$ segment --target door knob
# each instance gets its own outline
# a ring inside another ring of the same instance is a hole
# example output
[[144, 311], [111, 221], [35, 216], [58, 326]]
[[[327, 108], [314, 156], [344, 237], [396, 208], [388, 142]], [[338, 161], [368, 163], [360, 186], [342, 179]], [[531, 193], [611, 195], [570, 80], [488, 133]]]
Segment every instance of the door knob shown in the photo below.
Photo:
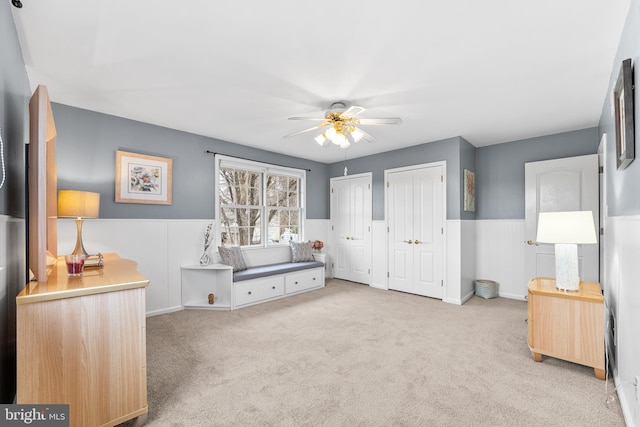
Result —
[[528, 240], [525, 242], [529, 245], [533, 245], [538, 246], [538, 243], [536, 241], [532, 240]]
[[409, 241], [403, 241], [410, 244], [414, 243], [413, 242], [412, 240], [407, 240]]
[[350, 240], [350, 237], [348, 236], [345, 237], [346, 240]]
[[419, 244], [422, 243], [418, 240], [415, 240], [414, 242], [415, 244]]

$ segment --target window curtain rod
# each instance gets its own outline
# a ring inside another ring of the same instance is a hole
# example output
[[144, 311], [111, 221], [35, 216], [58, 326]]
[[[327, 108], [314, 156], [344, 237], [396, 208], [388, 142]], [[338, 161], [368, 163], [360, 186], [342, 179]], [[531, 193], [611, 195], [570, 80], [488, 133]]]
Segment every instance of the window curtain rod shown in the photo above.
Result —
[[[287, 166], [279, 164], [272, 163], [250, 159], [242, 157], [229, 155], [223, 153], [219, 153], [208, 150], [204, 151], [209, 154], [213, 154], [214, 156], [218, 154], [238, 159], [255, 162], [262, 163], [274, 166], [284, 167], [286, 168], [301, 169], [291, 166]], [[310, 173], [311, 169], [310, 169], [303, 169]]]

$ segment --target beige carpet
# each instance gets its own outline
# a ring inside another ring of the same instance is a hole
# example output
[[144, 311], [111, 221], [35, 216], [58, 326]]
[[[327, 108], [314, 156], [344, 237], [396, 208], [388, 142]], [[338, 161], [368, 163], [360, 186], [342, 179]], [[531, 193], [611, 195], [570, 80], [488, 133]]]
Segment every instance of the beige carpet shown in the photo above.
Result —
[[609, 405], [605, 402], [614, 389], [613, 382], [596, 379], [591, 368], [545, 357], [540, 364], [533, 361], [527, 346], [526, 302], [498, 298], [487, 300], [475, 296], [461, 307], [436, 300], [332, 279], [324, 289], [230, 312], [184, 311], [147, 318], [149, 426], [624, 426], [617, 397]]

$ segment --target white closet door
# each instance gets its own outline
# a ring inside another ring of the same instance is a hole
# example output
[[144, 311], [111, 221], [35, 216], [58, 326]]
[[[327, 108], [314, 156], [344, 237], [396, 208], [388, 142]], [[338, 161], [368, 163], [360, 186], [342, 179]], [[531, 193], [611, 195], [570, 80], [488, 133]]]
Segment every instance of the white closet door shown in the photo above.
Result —
[[334, 277], [366, 284], [370, 284], [371, 270], [371, 224], [372, 220], [371, 181], [371, 174], [349, 178], [336, 178], [331, 180], [331, 216], [333, 231], [333, 242], [335, 246], [335, 259], [333, 263]]
[[442, 180], [442, 167], [430, 167], [414, 172], [414, 264], [415, 274], [414, 281], [416, 294], [442, 299], [443, 289], [443, 229], [444, 225], [442, 197], [443, 185]]
[[389, 230], [388, 234], [389, 266], [389, 288], [394, 290], [415, 293], [414, 279], [413, 232], [413, 206], [414, 202], [413, 177], [413, 171], [405, 172], [389, 173], [387, 184], [388, 188], [387, 197]]
[[389, 248], [389, 288], [392, 289], [442, 299], [442, 283], [444, 266], [443, 247], [443, 228], [444, 224], [443, 187], [442, 179], [443, 171], [441, 165], [403, 171], [388, 173], [387, 207], [389, 230], [388, 234]]

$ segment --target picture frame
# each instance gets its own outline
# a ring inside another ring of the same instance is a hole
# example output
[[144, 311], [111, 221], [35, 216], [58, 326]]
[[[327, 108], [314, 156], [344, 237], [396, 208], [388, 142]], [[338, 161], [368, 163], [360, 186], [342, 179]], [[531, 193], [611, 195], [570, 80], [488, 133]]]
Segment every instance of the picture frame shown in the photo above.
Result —
[[172, 159], [118, 150], [116, 156], [115, 199], [116, 203], [128, 203], [172, 205]]
[[464, 168], [463, 180], [464, 180], [463, 186], [464, 198], [464, 211], [471, 212], [475, 212], [475, 175], [473, 171]]
[[633, 76], [631, 58], [622, 61], [619, 74], [614, 89], [614, 112], [616, 143], [616, 158], [617, 170], [625, 170], [635, 158], [635, 141], [634, 118], [634, 97]]

